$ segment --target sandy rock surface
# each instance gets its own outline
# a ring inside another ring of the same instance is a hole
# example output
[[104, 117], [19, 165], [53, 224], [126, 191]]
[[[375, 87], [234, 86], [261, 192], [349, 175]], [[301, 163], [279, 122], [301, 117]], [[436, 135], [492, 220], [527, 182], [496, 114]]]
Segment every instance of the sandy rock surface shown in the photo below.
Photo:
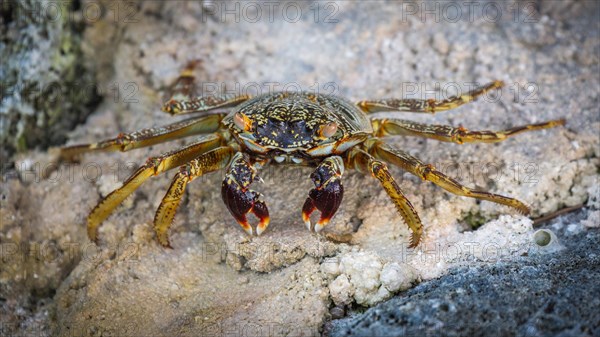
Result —
[[[397, 168], [390, 169], [422, 218], [425, 228], [423, 243], [416, 252], [407, 248], [410, 233], [376, 180], [353, 171], [344, 174], [345, 200], [323, 236], [311, 235], [302, 224], [299, 211], [312, 185], [309, 179], [310, 169], [271, 167], [261, 174], [265, 182], [254, 187], [263, 193], [271, 211], [271, 225], [261, 238], [249, 238], [239, 229], [220, 200], [220, 172], [195, 180], [190, 186], [171, 231], [172, 250], [164, 250], [153, 240], [152, 217], [173, 175], [169, 173], [149, 180], [102, 225], [97, 248], [86, 239], [84, 221], [90, 209], [149, 157], [187, 143], [176, 141], [122, 154], [91, 154], [79, 165], [65, 165], [54, 171], [52, 154], [32, 152], [15, 157], [16, 170], [6, 172], [2, 184], [0, 239], [2, 250], [0, 281], [3, 301], [0, 308], [7, 331], [38, 331], [42, 334], [67, 335], [197, 335], [201, 333], [262, 335], [319, 335], [329, 319], [341, 317], [347, 309], [375, 305], [419, 283], [445, 275], [454, 268], [516, 260], [535, 246], [532, 220], [495, 204], [454, 196]], [[341, 94], [353, 100], [409, 95], [417, 87], [415, 98], [442, 98], [451, 91], [499, 79], [508, 83], [497, 100], [491, 96], [453, 111], [433, 115], [405, 114], [401, 116], [423, 122], [463, 125], [471, 129], [502, 129], [510, 126], [566, 117], [567, 127], [519, 135], [502, 143], [457, 145], [406, 137], [393, 137], [389, 141], [467, 185], [518, 198], [532, 206], [533, 218], [583, 203], [588, 214], [574, 231], [597, 231], [599, 207], [598, 171], [600, 119], [598, 108], [599, 66], [598, 6], [592, 2], [570, 2], [565, 8], [553, 3], [536, 8], [496, 6], [504, 16], [494, 20], [477, 11], [457, 22], [440, 8], [440, 20], [433, 20], [398, 4], [346, 2], [313, 4], [294, 3], [303, 15], [297, 22], [282, 14], [284, 3], [270, 21], [265, 3], [255, 3], [264, 15], [254, 23], [253, 9], [239, 5], [240, 20], [224, 14], [223, 2], [144, 2], [136, 5], [134, 20], [115, 20], [113, 15], [88, 26], [83, 51], [98, 60], [100, 85], [116, 84], [119, 90], [107, 92], [101, 106], [71, 134], [69, 143], [91, 142], [123, 132], [177, 121], [158, 110], [166, 92], [188, 61], [201, 60], [196, 73], [201, 90], [237, 90], [300, 89]]]

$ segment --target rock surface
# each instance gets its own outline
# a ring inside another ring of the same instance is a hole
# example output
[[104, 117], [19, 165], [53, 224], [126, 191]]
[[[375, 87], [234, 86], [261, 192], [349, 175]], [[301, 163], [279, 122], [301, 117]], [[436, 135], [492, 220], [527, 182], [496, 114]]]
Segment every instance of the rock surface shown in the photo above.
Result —
[[11, 163], [10, 158], [15, 151], [23, 151], [37, 147], [45, 149], [49, 146], [64, 143], [67, 138], [67, 133], [76, 125], [82, 123], [99, 101], [94, 63], [87, 62], [82, 51], [82, 35], [85, 23], [78, 13], [77, 4], [72, 1], [33, 0], [3, 1], [0, 7], [0, 60], [0, 130], [0, 154], [3, 169]]
[[554, 230], [564, 246], [561, 251], [545, 254], [532, 249], [528, 255], [505, 261], [473, 265], [454, 269], [441, 278], [425, 282], [388, 301], [359, 314], [329, 323], [327, 336], [414, 336], [433, 335], [456, 336], [488, 335], [493, 336], [511, 335], [534, 336], [600, 336], [600, 316], [597, 309], [600, 305], [600, 255], [597, 248], [600, 243], [600, 234], [599, 230], [587, 231], [581, 228], [585, 212], [562, 218], [548, 228]]
[[[261, 174], [266, 183], [255, 187], [263, 193], [273, 216], [268, 232], [258, 238], [248, 238], [237, 227], [220, 200], [221, 173], [200, 178], [191, 184], [171, 231], [172, 251], [157, 246], [151, 226], [153, 215], [173, 174], [150, 179], [103, 224], [98, 248], [87, 241], [84, 224], [88, 211], [147, 158], [185, 144], [183, 140], [126, 153], [91, 154], [79, 165], [62, 165], [57, 171], [52, 154], [32, 151], [15, 157], [16, 169], [3, 175], [1, 206], [0, 314], [4, 331], [50, 335], [196, 335], [202, 333], [226, 334], [319, 335], [327, 322], [358, 306], [373, 306], [414, 285], [460, 270], [486, 271], [497, 264], [533, 266], [536, 262], [523, 257], [534, 245], [532, 221], [498, 205], [455, 196], [394, 168], [390, 169], [425, 223], [424, 244], [416, 251], [407, 250], [409, 232], [376, 179], [353, 172], [344, 174], [345, 198], [325, 237], [311, 235], [301, 223], [300, 208], [311, 186], [309, 169], [269, 168]], [[100, 84], [115, 83], [119, 90], [107, 92], [102, 105], [70, 135], [70, 143], [91, 142], [124, 132], [174, 121], [158, 110], [166, 90], [189, 61], [201, 60], [196, 73], [201, 88], [208, 92], [215, 87], [228, 90], [297, 88], [334, 92], [355, 100], [374, 97], [406, 96], [430, 98], [498, 78], [507, 82], [498, 101], [491, 96], [453, 111], [433, 115], [405, 114], [401, 117], [429, 123], [462, 124], [471, 129], [501, 129], [509, 126], [567, 117], [567, 127], [523, 134], [499, 144], [447, 144], [406, 137], [395, 137], [389, 141], [470, 186], [520, 198], [532, 206], [534, 218], [570, 206], [585, 204], [587, 214], [571, 229], [581, 235], [596, 235], [600, 210], [598, 182], [600, 118], [598, 108], [599, 32], [596, 2], [552, 2], [539, 8], [501, 7], [503, 17], [492, 20], [480, 11], [457, 22], [447, 15], [435, 20], [401, 4], [366, 2], [321, 3], [318, 11], [309, 3], [283, 3], [271, 21], [267, 16], [267, 3], [259, 2], [263, 18], [250, 21], [253, 8], [239, 7], [240, 20], [225, 12], [221, 2], [137, 2], [132, 13], [112, 2], [101, 2], [109, 14], [86, 28], [83, 52], [97, 63]], [[279, 10], [297, 5], [305, 15], [296, 21]], [[569, 231], [556, 233], [562, 243]]]

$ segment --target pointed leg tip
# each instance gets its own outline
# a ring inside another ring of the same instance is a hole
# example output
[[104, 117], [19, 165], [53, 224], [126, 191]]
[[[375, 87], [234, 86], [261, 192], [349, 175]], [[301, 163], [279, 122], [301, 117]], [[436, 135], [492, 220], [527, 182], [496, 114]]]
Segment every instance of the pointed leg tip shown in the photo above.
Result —
[[157, 241], [163, 248], [168, 249], [173, 249], [173, 248], [170, 243], [170, 241], [166, 235], [157, 235]]
[[538, 124], [534, 124], [534, 126], [539, 126], [539, 129], [547, 129], [556, 127], [565, 126], [566, 124], [566, 119], [564, 118], [559, 118], [561, 119], [557, 119], [544, 122]]
[[419, 246], [419, 245], [421, 242], [422, 234], [423, 234], [422, 230], [417, 230], [419, 231], [415, 232], [411, 230], [411, 234], [410, 236], [408, 249], [414, 249]]
[[492, 83], [491, 87], [496, 88], [500, 88], [504, 86], [505, 84], [505, 82], [501, 80], [497, 80]]
[[98, 245], [99, 241], [98, 235], [97, 231], [92, 231], [88, 230], [88, 237], [90, 241], [97, 245]]
[[413, 234], [412, 236], [411, 234], [411, 239], [410, 239], [408, 248], [410, 249], [414, 249], [419, 246], [420, 242], [420, 235], [417, 235]]
[[529, 206], [522, 202], [517, 200], [517, 204], [513, 206], [517, 211], [520, 214], [524, 216], [529, 216], [531, 212], [531, 208]]

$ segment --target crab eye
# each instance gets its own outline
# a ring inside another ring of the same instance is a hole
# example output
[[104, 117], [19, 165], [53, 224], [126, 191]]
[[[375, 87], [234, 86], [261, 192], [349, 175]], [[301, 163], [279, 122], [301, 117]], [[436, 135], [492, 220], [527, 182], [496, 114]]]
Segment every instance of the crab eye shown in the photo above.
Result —
[[182, 109], [183, 111], [181, 104], [178, 102], [172, 99], [171, 99], [163, 105], [162, 110], [170, 114], [177, 114], [181, 112]]
[[319, 131], [319, 136], [323, 138], [329, 138], [333, 136], [336, 132], [338, 128], [338, 127], [337, 123], [333, 122], [328, 123], [322, 126], [321, 127]]
[[248, 118], [248, 117], [243, 114], [238, 112], [233, 117], [233, 121], [236, 126], [245, 131], [247, 131], [251, 129], [251, 122]]

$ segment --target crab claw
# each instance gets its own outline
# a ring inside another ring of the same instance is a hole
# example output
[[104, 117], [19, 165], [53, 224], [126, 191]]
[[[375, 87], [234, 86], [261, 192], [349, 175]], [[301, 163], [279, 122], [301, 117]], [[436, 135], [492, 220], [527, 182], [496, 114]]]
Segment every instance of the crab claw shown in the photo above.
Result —
[[[302, 217], [306, 226], [310, 231], [319, 232], [327, 225], [338, 209], [341, 203], [343, 196], [343, 187], [340, 180], [344, 170], [343, 160], [339, 157], [335, 155], [324, 160], [310, 176], [316, 187], [310, 191], [302, 210]], [[312, 224], [310, 217], [315, 210], [319, 210], [321, 214], [319, 219], [316, 224]]]
[[[225, 204], [232, 215], [244, 230], [250, 235], [261, 235], [268, 226], [270, 221], [269, 212], [266, 204], [262, 199], [262, 194], [248, 188], [256, 176], [256, 169], [246, 161], [241, 153], [234, 157], [222, 184], [222, 198]], [[249, 213], [253, 214], [257, 217], [259, 221], [255, 229], [248, 222], [247, 215]]]

